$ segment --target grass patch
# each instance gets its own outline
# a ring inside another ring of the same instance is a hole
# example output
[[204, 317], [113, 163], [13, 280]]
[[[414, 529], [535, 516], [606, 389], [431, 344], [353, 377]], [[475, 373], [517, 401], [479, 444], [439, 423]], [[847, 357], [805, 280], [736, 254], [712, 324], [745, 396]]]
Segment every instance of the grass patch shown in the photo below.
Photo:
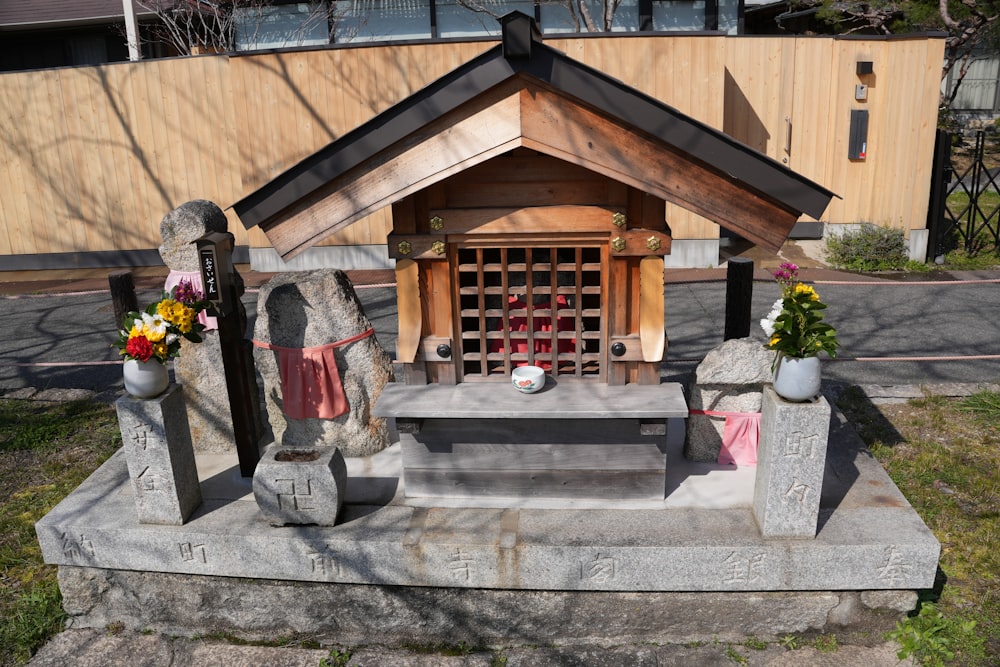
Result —
[[83, 401], [59, 404], [14, 400], [0, 400], [0, 570], [2, 578], [0, 589], [0, 665], [7, 667], [24, 663], [45, 640], [62, 629], [64, 619], [54, 566], [44, 566], [33, 525], [120, 446], [120, 434], [113, 406]]
[[931, 664], [950, 664], [972, 667], [1000, 664], [1000, 476], [1000, 394], [985, 391], [960, 400], [931, 396], [901, 404], [866, 406], [855, 392], [847, 392], [838, 403], [856, 429], [943, 546], [939, 565], [943, 581], [938, 590], [924, 592], [920, 611], [902, 623], [891, 635], [911, 654]]
[[[1000, 205], [1000, 194], [992, 190], [986, 190], [980, 192], [977, 200], [979, 209], [974, 213], [977, 225], [981, 223], [987, 218], [991, 217], [993, 213]], [[970, 196], [961, 188], [947, 196], [946, 205], [952, 216], [963, 216], [963, 219], [967, 219], [969, 214]]]
[[333, 649], [328, 656], [322, 659], [319, 664], [319, 667], [346, 667], [349, 663], [352, 656], [351, 652], [347, 650], [337, 649]]

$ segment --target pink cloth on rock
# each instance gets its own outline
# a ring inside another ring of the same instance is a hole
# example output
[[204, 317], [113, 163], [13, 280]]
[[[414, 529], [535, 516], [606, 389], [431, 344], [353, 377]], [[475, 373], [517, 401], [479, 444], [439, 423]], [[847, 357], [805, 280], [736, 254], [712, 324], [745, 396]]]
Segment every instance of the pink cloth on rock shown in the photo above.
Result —
[[[200, 271], [188, 272], [171, 270], [166, 279], [164, 288], [168, 293], [183, 280], [189, 281], [193, 288], [203, 293], [205, 292]], [[205, 330], [218, 330], [218, 325], [217, 318], [209, 315], [204, 311], [198, 313], [198, 321], [205, 326]]]
[[731, 464], [747, 466], [757, 465], [757, 452], [759, 440], [761, 413], [743, 413], [696, 410], [690, 410], [689, 414], [694, 414], [726, 418], [720, 451], [717, 461], [720, 464]]
[[258, 347], [275, 351], [278, 355], [281, 384], [283, 411], [289, 418], [300, 419], [310, 418], [333, 419], [348, 412], [350, 408], [341, 381], [334, 353], [334, 349], [370, 336], [375, 332], [373, 328], [360, 334], [337, 342], [306, 348], [295, 348], [278, 346], [254, 340], [253, 344]]

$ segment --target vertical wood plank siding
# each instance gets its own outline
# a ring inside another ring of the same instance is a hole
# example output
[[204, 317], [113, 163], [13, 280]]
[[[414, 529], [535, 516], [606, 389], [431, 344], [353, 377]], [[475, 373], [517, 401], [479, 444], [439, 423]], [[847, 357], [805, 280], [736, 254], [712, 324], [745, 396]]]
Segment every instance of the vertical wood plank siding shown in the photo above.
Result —
[[[206, 198], [226, 207], [294, 163], [492, 46], [492, 41], [335, 49], [238, 56], [210, 56], [0, 74], [0, 255], [153, 248], [160, 243], [159, 223], [166, 212], [189, 199]], [[866, 221], [908, 229], [924, 226], [944, 40], [865, 41], [783, 37], [663, 36], [547, 40], [550, 45], [752, 146], [839, 194], [823, 219], [835, 223]], [[330, 245], [383, 243], [392, 223], [388, 207], [323, 242]], [[669, 205], [666, 214], [675, 239], [716, 238], [719, 228], [693, 214]], [[864, 162], [849, 162], [847, 155], [850, 109], [870, 110], [868, 156]], [[875, 74], [866, 103], [854, 101], [855, 61], [874, 60]], [[266, 247], [267, 239], [257, 229], [248, 234], [232, 213], [227, 211], [238, 243]], [[786, 117], [791, 121], [791, 142], [786, 152]]]

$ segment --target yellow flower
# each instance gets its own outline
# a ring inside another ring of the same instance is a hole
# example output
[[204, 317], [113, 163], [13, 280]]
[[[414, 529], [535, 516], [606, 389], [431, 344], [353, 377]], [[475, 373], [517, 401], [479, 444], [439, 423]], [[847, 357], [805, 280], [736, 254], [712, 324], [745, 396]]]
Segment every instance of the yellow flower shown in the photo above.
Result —
[[152, 345], [152, 351], [154, 355], [162, 359], [167, 359], [168, 355], [168, 345], [164, 342], [159, 342]]
[[162, 299], [157, 305], [157, 312], [163, 319], [173, 323], [172, 317], [177, 302], [170, 299]]
[[777, 334], [773, 334], [769, 341], [769, 346], [773, 346], [779, 343], [780, 341], [780, 336]]
[[814, 288], [811, 286], [800, 283], [795, 285], [794, 292], [795, 295], [802, 294], [807, 295], [811, 301], [818, 301], [819, 297]]

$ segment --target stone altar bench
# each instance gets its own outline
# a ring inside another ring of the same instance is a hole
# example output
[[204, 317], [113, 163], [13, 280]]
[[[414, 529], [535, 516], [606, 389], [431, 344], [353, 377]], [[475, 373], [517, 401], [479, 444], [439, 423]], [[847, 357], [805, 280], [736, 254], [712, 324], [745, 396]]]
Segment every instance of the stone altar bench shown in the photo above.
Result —
[[393, 419], [399, 433], [406, 493], [409, 497], [502, 497], [619, 500], [660, 499], [664, 497], [667, 420], [689, 416], [680, 384], [610, 386], [594, 383], [554, 382], [550, 376], [544, 389], [534, 394], [521, 394], [510, 386], [493, 383], [463, 383], [455, 385], [386, 385], [372, 414]]

